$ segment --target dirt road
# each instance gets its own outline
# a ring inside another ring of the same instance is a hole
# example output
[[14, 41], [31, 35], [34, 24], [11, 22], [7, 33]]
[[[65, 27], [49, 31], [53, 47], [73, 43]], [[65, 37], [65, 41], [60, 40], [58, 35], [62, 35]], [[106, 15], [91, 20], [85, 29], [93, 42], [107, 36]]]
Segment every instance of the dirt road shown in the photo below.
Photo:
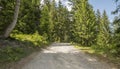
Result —
[[72, 46], [68, 43], [55, 43], [53, 44], [49, 47], [46, 49], [45, 49], [37, 55], [36, 56], [35, 55], [33, 59], [28, 62], [30, 63], [28, 63], [21, 68], [23, 69], [117, 69], [115, 68], [114, 68], [106, 63], [107, 62], [99, 61], [94, 57], [92, 57], [79, 50], [78, 50]]

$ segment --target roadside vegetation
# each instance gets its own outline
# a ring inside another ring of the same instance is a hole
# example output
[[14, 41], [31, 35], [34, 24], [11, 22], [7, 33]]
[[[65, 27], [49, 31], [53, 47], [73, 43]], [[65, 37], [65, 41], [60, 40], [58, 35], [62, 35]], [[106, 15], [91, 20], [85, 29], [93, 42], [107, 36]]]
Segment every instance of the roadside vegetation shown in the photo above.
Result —
[[1, 49], [0, 47], [0, 69], [7, 69], [5, 68], [13, 66], [10, 64], [13, 63], [11, 64], [15, 63], [14, 64], [18, 61], [19, 61], [23, 58], [28, 56], [34, 52], [40, 51], [41, 49], [46, 47], [46, 46], [50, 44], [48, 43], [50, 42], [46, 41], [46, 39], [41, 36], [37, 36], [39, 35], [36, 33], [31, 35], [21, 34], [14, 34], [14, 35], [12, 34], [10, 38], [6, 39], [2, 40], [4, 39], [0, 40]]
[[116, 56], [112, 53], [111, 52], [104, 49], [96, 48], [96, 46], [89, 47], [87, 46], [82, 46], [79, 44], [73, 44], [75, 47], [76, 48], [83, 51], [84, 52], [91, 56], [95, 57], [96, 56], [99, 60], [107, 62], [110, 64], [114, 64], [115, 65], [119, 68], [120, 68], [120, 57], [118, 56]]

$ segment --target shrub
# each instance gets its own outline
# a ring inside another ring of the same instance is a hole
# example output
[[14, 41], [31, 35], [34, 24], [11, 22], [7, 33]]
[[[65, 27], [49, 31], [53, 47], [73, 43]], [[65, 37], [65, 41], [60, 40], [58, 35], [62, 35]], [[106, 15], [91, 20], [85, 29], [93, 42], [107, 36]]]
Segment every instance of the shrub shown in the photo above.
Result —
[[28, 34], [30, 35], [26, 34], [13, 34], [10, 36], [18, 40], [25, 42], [28, 41], [26, 42], [31, 42], [31, 43], [35, 45], [33, 46], [38, 46], [39, 47], [45, 44], [47, 44], [46, 38], [38, 34], [38, 32], [37, 32], [33, 34]]

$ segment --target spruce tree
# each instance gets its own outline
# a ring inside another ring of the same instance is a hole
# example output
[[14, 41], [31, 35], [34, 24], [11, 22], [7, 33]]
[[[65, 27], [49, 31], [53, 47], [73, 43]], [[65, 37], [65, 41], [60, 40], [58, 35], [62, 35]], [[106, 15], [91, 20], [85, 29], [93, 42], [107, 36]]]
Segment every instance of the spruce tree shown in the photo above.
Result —
[[95, 14], [92, 8], [92, 7], [88, 2], [88, 0], [79, 0], [81, 1], [76, 0], [78, 1], [73, 1], [74, 5], [74, 12], [75, 10], [74, 15], [74, 22], [75, 20], [74, 24], [73, 33], [74, 41], [81, 44], [82, 45], [84, 45], [89, 46], [93, 44], [96, 38], [95, 39], [96, 34], [95, 36], [96, 30], [96, 19]]
[[49, 23], [50, 25], [49, 17], [50, 19], [49, 12], [50, 12], [49, 9], [50, 4], [48, 0], [45, 0], [44, 3], [43, 8], [42, 6], [41, 12], [40, 25], [39, 24], [40, 29], [41, 30], [39, 30], [41, 35], [47, 35], [48, 38], [49, 30]]
[[38, 28], [39, 23], [40, 25], [40, 19], [39, 21], [40, 17], [40, 0], [28, 0], [30, 1], [26, 0], [21, 0], [21, 4], [20, 13], [18, 20], [18, 25], [17, 23], [16, 30], [17, 30], [22, 33], [29, 34], [35, 33], [35, 32]]
[[68, 40], [68, 34], [69, 22], [69, 18], [68, 20], [69, 16], [68, 18], [69, 14], [68, 9], [64, 6], [63, 5], [61, 1], [59, 1], [58, 6], [56, 8], [56, 13], [54, 17], [55, 17], [54, 28], [54, 35], [55, 41], [59, 41], [64, 42]]
[[99, 27], [98, 39], [97, 37], [97, 43], [99, 47], [104, 49], [105, 48], [109, 47], [110, 39], [110, 23], [108, 17], [106, 13], [106, 11], [104, 11], [102, 16], [101, 21], [99, 25], [100, 29]]
[[119, 52], [120, 54], [120, 20], [119, 22], [120, 17], [119, 19], [120, 16], [116, 16], [113, 22], [114, 27], [113, 25], [114, 29], [114, 34], [112, 42], [113, 41], [112, 43], [114, 44], [112, 44], [113, 46], [112, 50], [114, 50], [114, 54], [119, 57], [120, 57]]

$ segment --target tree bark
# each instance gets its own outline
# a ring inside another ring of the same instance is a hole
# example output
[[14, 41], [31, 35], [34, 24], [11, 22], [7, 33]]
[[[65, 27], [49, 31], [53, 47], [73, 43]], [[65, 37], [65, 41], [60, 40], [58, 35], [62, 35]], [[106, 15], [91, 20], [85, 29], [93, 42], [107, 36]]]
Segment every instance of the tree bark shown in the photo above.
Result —
[[13, 22], [9, 25], [5, 31], [4, 35], [3, 33], [3, 38], [7, 38], [11, 35], [10, 34], [15, 27], [17, 22], [19, 12], [20, 4], [20, 0], [16, 0], [16, 4], [14, 13]]

